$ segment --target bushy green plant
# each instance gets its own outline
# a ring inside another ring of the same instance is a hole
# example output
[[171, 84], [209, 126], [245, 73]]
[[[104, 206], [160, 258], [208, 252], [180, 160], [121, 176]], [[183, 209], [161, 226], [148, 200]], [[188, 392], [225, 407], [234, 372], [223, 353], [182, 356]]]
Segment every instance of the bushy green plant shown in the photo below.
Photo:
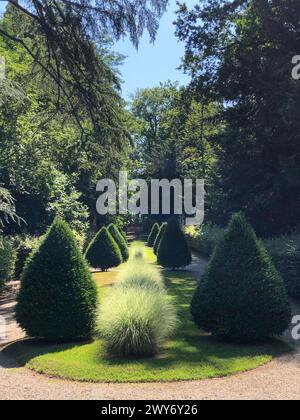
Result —
[[228, 229], [216, 249], [212, 257], [204, 275], [194, 295], [191, 308], [194, 321], [199, 328], [218, 336], [231, 340], [246, 341], [254, 341], [259, 340], [282, 333], [289, 325], [291, 313], [286, 291], [283, 282], [270, 257], [256, 236], [254, 231], [241, 213], [233, 216]]
[[152, 356], [157, 353], [162, 342], [172, 334], [176, 326], [177, 320], [175, 311], [166, 294], [148, 290], [138, 287], [122, 288], [118, 287], [114, 287], [102, 304], [100, 308], [99, 323], [99, 334], [101, 338], [105, 339], [107, 350], [110, 355], [121, 357], [145, 357]]
[[172, 218], [167, 225], [159, 246], [157, 256], [158, 263], [162, 266], [166, 268], [172, 268], [173, 270], [177, 268], [181, 268], [191, 264], [192, 261], [191, 252], [184, 234], [178, 222], [175, 218]]
[[167, 223], [166, 222], [161, 225], [161, 226], [158, 233], [153, 246], [153, 251], [156, 256], [158, 252], [158, 249], [160, 245], [162, 238], [164, 235], [167, 225]]
[[130, 251], [130, 260], [140, 260], [140, 261], [144, 260], [145, 254], [145, 247], [143, 244], [137, 243], [135, 243], [131, 246]]
[[88, 247], [86, 253], [86, 257], [91, 266], [95, 268], [99, 268], [103, 271], [106, 271], [111, 268], [119, 266], [122, 262], [122, 256], [119, 247], [110, 233], [106, 227], [103, 227], [95, 236]]
[[108, 228], [109, 231], [112, 236], [119, 247], [119, 248], [121, 252], [123, 262], [124, 262], [128, 261], [129, 257], [129, 251], [127, 243], [123, 236], [119, 230], [114, 224], [110, 224]]
[[149, 247], [153, 247], [158, 234], [160, 229], [160, 227], [158, 223], [155, 223], [152, 227], [152, 228], [147, 241]]
[[138, 287], [142, 289], [151, 290], [155, 290], [162, 293], [165, 289], [164, 282], [162, 276], [159, 271], [155, 267], [148, 264], [143, 261], [138, 261], [134, 260], [136, 261], [131, 261], [120, 271], [119, 276], [119, 283], [120, 287], [130, 288], [131, 287]]
[[6, 282], [14, 277], [15, 273], [16, 253], [13, 241], [9, 238], [1, 237], [0, 250], [0, 293], [4, 288]]
[[264, 244], [272, 258], [275, 265], [284, 280], [288, 293], [292, 297], [298, 299], [300, 298], [300, 235], [283, 236], [269, 240], [264, 240]]
[[210, 224], [206, 224], [199, 226], [189, 226], [185, 228], [185, 232], [190, 248], [195, 251], [204, 258], [209, 258], [212, 254], [217, 245], [224, 235], [225, 231], [222, 227]]
[[90, 273], [88, 266], [68, 225], [60, 219], [56, 219], [44, 238], [27, 262], [21, 280], [21, 286], [16, 309], [16, 317], [19, 324], [30, 336], [53, 340], [66, 340], [90, 337], [94, 330], [97, 304], [97, 290]]
[[19, 279], [22, 273], [27, 259], [31, 254], [37, 245], [38, 243], [38, 239], [37, 237], [25, 236], [26, 237], [17, 238], [16, 243], [17, 250], [16, 271], [16, 277]]

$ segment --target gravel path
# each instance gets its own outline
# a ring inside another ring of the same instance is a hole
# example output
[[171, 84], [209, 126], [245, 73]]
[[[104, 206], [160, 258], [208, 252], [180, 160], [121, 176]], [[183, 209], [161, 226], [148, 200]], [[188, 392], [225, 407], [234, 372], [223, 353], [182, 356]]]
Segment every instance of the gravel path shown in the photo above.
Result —
[[[264, 366], [249, 372], [225, 378], [199, 381], [162, 384], [138, 384], [129, 386], [125, 384], [97, 384], [79, 383], [48, 378], [17, 366], [14, 361], [9, 359], [0, 352], [0, 400], [12, 399], [17, 400], [71, 400], [119, 400], [130, 399], [141, 400], [145, 399], [188, 400], [194, 399], [199, 400], [215, 399], [236, 400], [242, 399], [249, 400], [271, 399], [276, 400], [300, 400], [300, 346], [293, 354], [279, 358]], [[13, 319], [14, 293], [0, 300], [0, 315], [8, 316], [9, 322], [6, 342], [22, 337], [22, 333], [16, 325]], [[197, 272], [202, 271], [206, 263], [202, 260], [194, 259], [190, 270]], [[300, 304], [294, 304], [294, 314], [300, 314]], [[14, 292], [17, 288], [17, 284], [14, 284]]]

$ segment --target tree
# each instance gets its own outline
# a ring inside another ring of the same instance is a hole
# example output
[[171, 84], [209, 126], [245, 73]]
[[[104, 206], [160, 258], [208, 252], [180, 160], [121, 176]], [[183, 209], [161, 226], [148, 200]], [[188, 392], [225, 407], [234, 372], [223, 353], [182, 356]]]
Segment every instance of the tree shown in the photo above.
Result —
[[190, 88], [197, 100], [204, 97], [225, 104], [219, 116], [223, 129], [219, 135], [212, 137], [211, 141], [218, 145], [218, 161], [207, 216], [214, 222], [225, 223], [231, 213], [243, 210], [256, 229], [259, 235], [271, 235], [289, 232], [299, 224], [300, 212], [298, 204], [300, 197], [300, 183], [298, 173], [300, 157], [300, 122], [298, 115], [300, 104], [300, 84], [291, 78], [292, 64], [292, 57], [299, 54], [300, 28], [298, 19], [300, 8], [298, 0], [273, 0], [269, 1], [253, 0], [224, 0], [220, 1], [208, 0], [190, 10], [183, 3], [179, 9], [177, 23], [177, 37], [186, 43], [186, 50], [182, 68], [193, 77]]
[[111, 268], [119, 266], [122, 262], [122, 255], [120, 250], [117, 244], [110, 233], [104, 226], [96, 235], [91, 242], [87, 249], [86, 253], [86, 257], [92, 267], [96, 268], [100, 268], [102, 271], [106, 271]]
[[167, 225], [166, 221], [165, 223], [162, 224], [160, 228], [154, 243], [153, 248], [154, 254], [157, 255], [160, 243], [163, 236], [165, 232]]
[[282, 279], [276, 270], [270, 257], [243, 215], [237, 213], [232, 219], [224, 237], [220, 242], [210, 261], [205, 273], [194, 295], [191, 308], [194, 321], [199, 328], [218, 336], [235, 341], [252, 341], [261, 340], [282, 333], [288, 327], [291, 317], [291, 313], [288, 298]]
[[166, 268], [171, 268], [174, 270], [177, 268], [181, 268], [191, 264], [192, 260], [191, 253], [185, 236], [176, 218], [171, 218], [166, 227], [165, 232], [162, 237], [157, 253], [157, 259], [159, 264]]
[[[131, 40], [136, 47], [146, 27], [153, 42], [158, 28], [158, 20], [166, 9], [167, 0], [155, 0], [151, 1], [143, 0], [115, 0], [111, 1], [95, 0], [58, 1], [48, 0], [29, 0], [25, 2], [20, 2], [16, 0], [9, 0], [8, 12], [12, 11], [18, 13], [19, 27], [17, 32], [13, 32], [4, 28], [0, 28], [0, 35], [13, 43], [22, 47], [31, 57], [35, 69], [39, 69], [41, 77], [48, 83], [54, 83], [57, 91], [57, 105], [58, 109], [63, 106], [74, 119], [83, 133], [87, 132], [83, 119], [85, 114], [93, 126], [94, 133], [99, 129], [104, 130], [105, 125], [101, 123], [101, 118], [108, 121], [107, 116], [114, 117], [109, 108], [110, 94], [101, 84], [101, 79], [106, 78], [117, 84], [115, 76], [103, 60], [101, 60], [97, 52], [100, 41], [108, 35], [116, 41], [128, 34]], [[98, 133], [100, 141], [102, 133]], [[106, 112], [101, 112], [104, 107]]]
[[75, 239], [68, 225], [60, 219], [56, 219], [44, 238], [27, 262], [22, 277], [20, 293], [17, 300], [16, 315], [17, 322], [25, 330], [28, 335], [49, 340], [67, 340], [90, 337], [94, 331], [97, 303], [97, 290], [92, 278], [87, 264], [82, 255]]
[[148, 240], [147, 242], [149, 247], [153, 247], [158, 234], [160, 229], [160, 227], [158, 223], [155, 223], [152, 227], [151, 231], [149, 235]]
[[116, 226], [113, 223], [109, 225], [108, 230], [117, 244], [121, 252], [123, 262], [124, 262], [128, 261], [129, 257], [129, 252], [127, 243], [124, 237]]

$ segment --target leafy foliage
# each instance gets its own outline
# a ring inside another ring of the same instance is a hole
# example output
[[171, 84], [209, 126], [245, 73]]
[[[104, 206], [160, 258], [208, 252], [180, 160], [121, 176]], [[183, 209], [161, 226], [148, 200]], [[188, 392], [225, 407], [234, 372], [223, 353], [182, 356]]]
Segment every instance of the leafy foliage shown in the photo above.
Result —
[[276, 267], [284, 280], [289, 295], [294, 298], [299, 299], [300, 297], [300, 235], [286, 236], [264, 241], [265, 246], [271, 256]]
[[224, 237], [220, 242], [210, 261], [209, 265], [194, 295], [191, 308], [194, 321], [199, 328], [218, 336], [235, 341], [254, 341], [259, 340], [282, 333], [289, 325], [291, 313], [287, 296], [282, 279], [276, 270], [270, 257], [256, 236], [254, 231], [242, 215], [236, 214], [232, 219]]
[[16, 318], [18, 323], [30, 336], [53, 340], [69, 340], [77, 338], [89, 338], [93, 332], [95, 324], [95, 316], [97, 305], [97, 291], [88, 268], [75, 239], [68, 225], [57, 218], [43, 240], [27, 262], [21, 281], [21, 286], [16, 311]]
[[108, 228], [108, 230], [117, 244], [121, 252], [123, 262], [124, 262], [128, 261], [129, 257], [129, 252], [127, 242], [124, 237], [119, 230], [114, 224], [110, 224]]
[[34, 237], [27, 236], [25, 237], [17, 238], [16, 243], [17, 251], [16, 272], [16, 278], [20, 278], [21, 275], [25, 266], [26, 261], [36, 247], [38, 243], [38, 238]]
[[149, 247], [153, 247], [154, 245], [154, 243], [159, 232], [160, 227], [158, 223], [155, 223], [152, 227], [151, 231], [149, 235], [148, 240], [147, 242]]
[[165, 232], [162, 237], [160, 244], [158, 248], [157, 259], [159, 264], [166, 268], [170, 268], [175, 269], [184, 267], [190, 264], [192, 261], [191, 253], [186, 239], [184, 234], [178, 222], [175, 218], [171, 218], [166, 227]]
[[86, 251], [86, 257], [92, 267], [96, 268], [100, 268], [102, 271], [106, 271], [111, 268], [119, 266], [122, 262], [122, 255], [118, 245], [115, 241], [110, 233], [106, 227], [102, 227], [96, 235], [91, 242]]
[[219, 224], [225, 224], [230, 214], [241, 210], [245, 212], [259, 235], [270, 236], [289, 232], [298, 225], [300, 217], [299, 199], [300, 195], [300, 180], [298, 173], [300, 154], [300, 122], [298, 115], [300, 104], [300, 84], [291, 77], [292, 66], [291, 61], [293, 56], [300, 54], [296, 47], [300, 42], [299, 11], [299, 0], [274, 0], [270, 1], [250, 0], [224, 0], [220, 1], [208, 0], [190, 9], [184, 3], [180, 5], [177, 22], [177, 35], [180, 40], [185, 42], [186, 49], [182, 68], [193, 77], [190, 88], [196, 98], [204, 98], [208, 101], [215, 100], [227, 105], [220, 112], [219, 119], [224, 125], [219, 134], [212, 137], [213, 143], [217, 145], [217, 165], [214, 177], [208, 182], [212, 184], [207, 199], [207, 218]]
[[224, 235], [224, 229], [220, 226], [209, 224], [205, 224], [200, 226], [189, 226], [185, 228], [185, 234], [190, 247], [194, 250], [200, 255], [205, 258], [209, 258], [213, 253], [217, 245]]
[[157, 255], [161, 240], [164, 235], [167, 225], [167, 223], [166, 222], [161, 225], [158, 233], [153, 246], [153, 250], [155, 255]]
[[12, 279], [15, 273], [16, 254], [13, 242], [11, 239], [5, 237], [1, 238], [0, 247], [0, 292], [3, 290], [7, 281]]

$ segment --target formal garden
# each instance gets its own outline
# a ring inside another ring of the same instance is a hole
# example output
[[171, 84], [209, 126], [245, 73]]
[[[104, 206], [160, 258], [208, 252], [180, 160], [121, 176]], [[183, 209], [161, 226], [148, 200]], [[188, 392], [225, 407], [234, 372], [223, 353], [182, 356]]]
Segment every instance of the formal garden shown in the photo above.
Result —
[[6, 346], [3, 352], [21, 365], [48, 376], [88, 382], [161, 382], [203, 379], [229, 375], [253, 369], [292, 349], [280, 336], [288, 328], [291, 317], [288, 295], [283, 281], [270, 256], [243, 215], [235, 214], [222, 235], [212, 235], [211, 241], [218, 237], [203, 277], [188, 269], [193, 259], [189, 244], [192, 228], [185, 234], [177, 219], [173, 218], [162, 224], [154, 224], [146, 242], [132, 238], [129, 245], [125, 232], [113, 224], [103, 228], [83, 247], [66, 222], [58, 217], [44, 236], [34, 243], [25, 242], [18, 246], [15, 261], [13, 245], [1, 252], [2, 261], [9, 256], [7, 270], [15, 268], [21, 276], [21, 284], [16, 307], [16, 319], [28, 337]]
[[299, 0], [185, 0], [130, 0], [0, 1], [0, 398], [18, 394], [28, 400], [34, 387], [36, 394], [53, 397], [52, 377], [61, 396], [67, 388], [72, 398], [81, 394], [82, 387], [94, 388], [105, 397], [117, 397], [134, 388], [139, 397], [197, 397], [200, 388], [202, 398], [218, 396], [222, 389], [228, 397], [274, 396], [300, 397], [299, 377], [300, 249], [300, 129]]

